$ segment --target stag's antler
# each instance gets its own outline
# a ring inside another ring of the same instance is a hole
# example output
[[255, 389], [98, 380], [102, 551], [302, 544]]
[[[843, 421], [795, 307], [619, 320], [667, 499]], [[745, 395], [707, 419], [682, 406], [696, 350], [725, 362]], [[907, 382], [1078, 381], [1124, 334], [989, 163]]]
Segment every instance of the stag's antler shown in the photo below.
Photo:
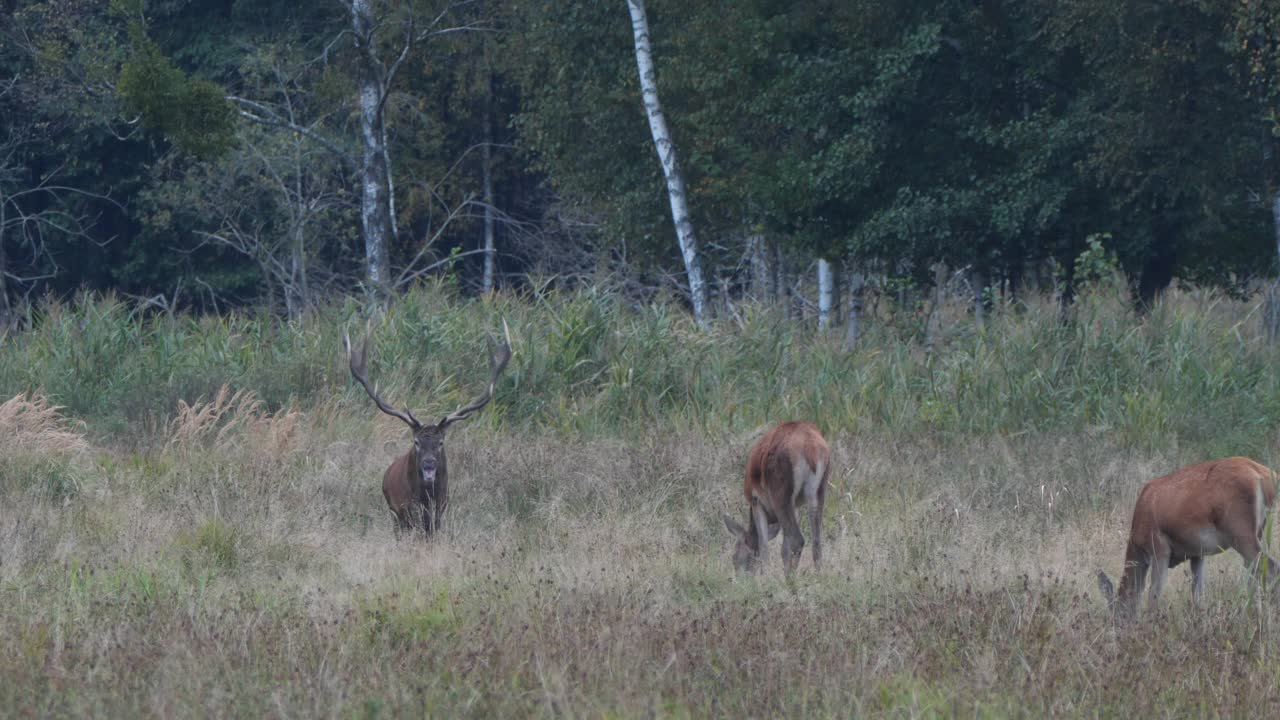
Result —
[[358, 353], [353, 351], [348, 332], [344, 330], [344, 343], [349, 359], [350, 370], [354, 378], [365, 390], [382, 412], [398, 418], [416, 430], [421, 427], [421, 423], [407, 410], [401, 412], [392, 407], [376, 394], [367, 377], [367, 367], [368, 329], [366, 329], [364, 341]]
[[485, 392], [469, 404], [458, 409], [444, 418], [440, 423], [441, 427], [462, 420], [485, 406], [492, 398], [495, 391], [497, 382], [512, 356], [510, 341], [509, 329], [504, 318], [503, 322], [504, 334], [504, 341], [501, 346], [496, 346], [491, 336], [488, 339], [489, 351], [490, 376]]

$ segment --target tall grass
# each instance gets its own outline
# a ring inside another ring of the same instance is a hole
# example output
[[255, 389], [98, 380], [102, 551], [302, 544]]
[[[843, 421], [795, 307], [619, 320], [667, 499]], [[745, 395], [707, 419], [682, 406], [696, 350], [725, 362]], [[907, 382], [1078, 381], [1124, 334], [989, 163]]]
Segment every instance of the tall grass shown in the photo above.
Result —
[[[429, 543], [394, 540], [377, 478], [408, 440], [400, 422], [375, 412], [362, 390], [348, 381], [341, 331], [364, 329], [354, 304], [326, 307], [298, 325], [255, 314], [224, 317], [145, 316], [113, 297], [85, 297], [41, 310], [34, 326], [0, 348], [0, 427], [0, 716], [256, 717], [853, 715], [862, 717], [1251, 715], [1280, 697], [1273, 607], [1250, 604], [1241, 562], [1210, 559], [1206, 608], [1187, 607], [1188, 582], [1171, 577], [1164, 611], [1130, 632], [1117, 632], [1092, 588], [1094, 568], [1118, 569], [1131, 505], [1142, 482], [1186, 462], [1238, 451], [1275, 464], [1277, 351], [1251, 335], [1248, 305], [1182, 292], [1145, 317], [1135, 317], [1113, 291], [1086, 296], [1065, 324], [1047, 302], [1000, 310], [979, 329], [955, 306], [928, 347], [881, 317], [854, 352], [767, 307], [747, 306], [703, 333], [675, 306], [633, 308], [600, 291], [462, 301], [440, 286], [403, 297], [374, 328], [370, 371], [385, 396], [431, 418], [478, 393], [485, 374], [483, 332], [510, 323], [516, 353], [493, 406], [450, 433], [450, 504], [443, 531]], [[742, 458], [762, 424], [794, 416], [817, 419], [832, 442], [835, 471], [825, 510], [824, 569], [813, 572], [806, 556], [794, 586], [782, 581], [776, 541], [762, 577], [734, 578], [720, 512], [743, 513]]]
[[[1280, 351], [1255, 336], [1247, 305], [1202, 292], [1173, 292], [1161, 307], [1137, 318], [1117, 292], [1103, 291], [1084, 298], [1066, 323], [1051, 303], [1036, 300], [1002, 312], [979, 329], [961, 314], [944, 325], [943, 341], [928, 347], [880, 322], [854, 352], [767, 307], [745, 306], [734, 320], [722, 320], [709, 332], [699, 332], [680, 309], [664, 304], [632, 309], [603, 291], [498, 297], [482, 301], [461, 300], [442, 286], [429, 286], [400, 299], [374, 327], [370, 372], [388, 397], [430, 417], [446, 412], [476, 393], [484, 379], [484, 332], [510, 322], [516, 353], [493, 408], [480, 421], [496, 426], [577, 437], [609, 437], [654, 428], [732, 435], [782, 418], [811, 417], [829, 431], [964, 438], [1051, 432], [1099, 432], [1127, 444], [1186, 445], [1200, 453], [1247, 452], [1270, 444], [1280, 413]], [[252, 313], [224, 317], [144, 316], [117, 298], [82, 296], [67, 304], [49, 303], [38, 313], [33, 328], [0, 346], [0, 397], [39, 389], [101, 436], [134, 437], [143, 429], [162, 430], [182, 403], [213, 398], [223, 386], [253, 394], [269, 409], [315, 406], [337, 397], [348, 406], [368, 407], [348, 378], [340, 339], [344, 327], [364, 328], [353, 303], [324, 307], [299, 325]]]

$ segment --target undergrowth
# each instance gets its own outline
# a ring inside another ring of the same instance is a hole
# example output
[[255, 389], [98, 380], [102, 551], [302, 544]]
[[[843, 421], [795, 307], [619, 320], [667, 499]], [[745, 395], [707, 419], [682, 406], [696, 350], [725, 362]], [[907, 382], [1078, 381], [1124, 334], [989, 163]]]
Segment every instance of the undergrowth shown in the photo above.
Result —
[[[822, 337], [809, 325], [766, 306], [744, 305], [703, 333], [678, 308], [661, 303], [636, 309], [599, 290], [462, 300], [442, 285], [430, 285], [403, 296], [373, 327], [370, 374], [391, 401], [431, 417], [453, 409], [479, 391], [484, 371], [484, 332], [499, 332], [504, 318], [512, 329], [515, 356], [483, 421], [491, 426], [572, 437], [619, 437], [654, 427], [721, 435], [742, 432], [781, 418], [811, 417], [827, 432], [965, 438], [1051, 432], [1101, 431], [1127, 445], [1182, 445], [1211, 454], [1247, 451], [1267, 443], [1280, 415], [1280, 351], [1256, 336], [1250, 305], [1218, 297], [1207, 291], [1172, 292], [1161, 306], [1137, 317], [1119, 292], [1104, 288], [1081, 299], [1065, 322], [1053, 304], [1039, 299], [1004, 308], [980, 326], [955, 311], [928, 346], [888, 322], [876, 323], [852, 352], [844, 352], [841, 337]], [[68, 303], [47, 303], [35, 316], [33, 327], [0, 345], [0, 398], [40, 390], [99, 436], [121, 438], [162, 433], [184, 405], [217, 399], [220, 392], [250, 393], [266, 412], [312, 407], [339, 396], [348, 410], [367, 408], [366, 396], [349, 379], [341, 339], [344, 328], [360, 333], [365, 326], [353, 301], [320, 309], [299, 324], [259, 314], [147, 316], [117, 297], [82, 296]]]

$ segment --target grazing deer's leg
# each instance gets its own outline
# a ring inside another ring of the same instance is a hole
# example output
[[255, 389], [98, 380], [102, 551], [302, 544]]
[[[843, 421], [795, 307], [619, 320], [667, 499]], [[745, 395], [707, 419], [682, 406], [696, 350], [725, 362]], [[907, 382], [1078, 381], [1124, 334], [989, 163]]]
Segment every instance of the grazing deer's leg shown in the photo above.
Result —
[[769, 530], [768, 516], [759, 499], [753, 499], [751, 509], [756, 531], [757, 545], [755, 553], [759, 569], [763, 569], [766, 564], [767, 552], [767, 544], [770, 537]]
[[1247, 538], [1237, 539], [1234, 545], [1250, 572], [1251, 582], [1256, 583], [1262, 581], [1264, 577], [1268, 588], [1273, 590], [1277, 588], [1277, 583], [1280, 579], [1280, 566], [1262, 548], [1260, 543], [1251, 534]]
[[1277, 588], [1276, 582], [1280, 579], [1280, 567], [1264, 550], [1260, 538], [1265, 525], [1266, 512], [1256, 514], [1257, 521], [1252, 517], [1241, 515], [1228, 519], [1225, 528], [1230, 539], [1232, 547], [1239, 553], [1250, 571], [1252, 582], [1257, 582], [1265, 576], [1266, 582], [1270, 588]]
[[1204, 557], [1200, 556], [1194, 556], [1188, 559], [1193, 579], [1192, 595], [1194, 603], [1198, 605], [1201, 603], [1204, 589]]
[[777, 515], [784, 536], [782, 546], [782, 557], [786, 576], [790, 578], [797, 566], [805, 542], [795, 515], [795, 507], [793, 499], [787, 496]]
[[1150, 563], [1151, 571], [1151, 581], [1149, 603], [1149, 610], [1154, 613], [1158, 609], [1159, 601], [1168, 575], [1170, 556], [1170, 550], [1167, 544], [1158, 538], [1154, 545]]
[[815, 569], [820, 566], [821, 556], [821, 530], [824, 498], [823, 485], [825, 485], [825, 478], [819, 477], [817, 482], [808, 484], [805, 489], [806, 501], [809, 512], [809, 519], [812, 542], [811, 554]]

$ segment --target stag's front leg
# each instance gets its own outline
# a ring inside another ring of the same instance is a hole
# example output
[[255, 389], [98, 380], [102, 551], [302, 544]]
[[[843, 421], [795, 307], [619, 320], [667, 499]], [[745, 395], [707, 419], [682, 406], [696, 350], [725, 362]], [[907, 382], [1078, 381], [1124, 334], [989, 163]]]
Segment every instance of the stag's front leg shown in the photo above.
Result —
[[401, 540], [405, 534], [411, 531], [413, 526], [410, 509], [392, 510], [393, 532], [394, 537], [397, 542]]
[[440, 484], [437, 488], [437, 495], [433, 498], [434, 512], [434, 530], [438, 532], [442, 529], [443, 519], [447, 506], [447, 486]]
[[423, 502], [421, 506], [422, 528], [424, 538], [429, 540], [435, 529], [435, 513], [436, 503], [428, 496]]

